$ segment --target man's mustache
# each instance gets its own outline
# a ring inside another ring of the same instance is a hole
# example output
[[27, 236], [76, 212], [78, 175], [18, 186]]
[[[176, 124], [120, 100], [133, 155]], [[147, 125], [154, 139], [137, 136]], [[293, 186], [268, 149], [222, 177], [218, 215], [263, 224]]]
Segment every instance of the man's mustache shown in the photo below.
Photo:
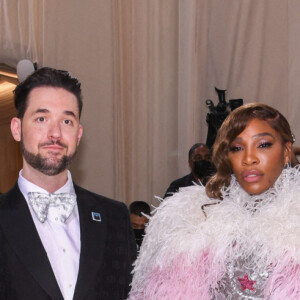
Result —
[[58, 145], [64, 148], [68, 148], [66, 147], [68, 146], [58, 140], [56, 141], [52, 141], [39, 144], [40, 147], [55, 145]]

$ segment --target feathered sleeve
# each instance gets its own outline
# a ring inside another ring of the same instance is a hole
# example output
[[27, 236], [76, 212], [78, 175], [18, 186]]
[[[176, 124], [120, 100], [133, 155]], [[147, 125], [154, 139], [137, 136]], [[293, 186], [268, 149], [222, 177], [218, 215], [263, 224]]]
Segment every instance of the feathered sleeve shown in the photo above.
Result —
[[[203, 212], [203, 205], [212, 202], [206, 195], [204, 186], [193, 186], [192, 187], [182, 188], [179, 192], [168, 198], [155, 210], [147, 227], [146, 232], [138, 258], [135, 263], [134, 268], [134, 274], [131, 291], [129, 299], [133, 300], [160, 299], [181, 299], [180, 295], [185, 299], [195, 299], [192, 295], [194, 282], [192, 278], [193, 274], [198, 274], [196, 280], [203, 280], [199, 274], [200, 270], [203, 266], [210, 258], [206, 250], [207, 244], [209, 239], [204, 237], [205, 231], [201, 230], [205, 225], [205, 216]], [[203, 250], [199, 258], [199, 249]]]

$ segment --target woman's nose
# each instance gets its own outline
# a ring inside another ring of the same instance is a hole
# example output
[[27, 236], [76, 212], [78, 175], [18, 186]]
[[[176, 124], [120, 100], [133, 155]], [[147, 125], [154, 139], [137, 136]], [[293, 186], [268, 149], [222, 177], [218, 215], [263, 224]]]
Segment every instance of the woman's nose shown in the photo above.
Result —
[[257, 164], [259, 163], [259, 159], [256, 154], [255, 151], [249, 149], [245, 149], [242, 163], [245, 165], [250, 165]]

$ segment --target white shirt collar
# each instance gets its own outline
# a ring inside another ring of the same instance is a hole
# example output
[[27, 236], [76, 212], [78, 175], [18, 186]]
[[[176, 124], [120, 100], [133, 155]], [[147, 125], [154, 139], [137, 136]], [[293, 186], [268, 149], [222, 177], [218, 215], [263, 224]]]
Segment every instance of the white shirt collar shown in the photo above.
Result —
[[[42, 188], [29, 181], [22, 176], [22, 171], [24, 170], [20, 170], [19, 174], [18, 183], [20, 190], [26, 199], [27, 201], [27, 196], [28, 192], [34, 192], [49, 193], [49, 192]], [[68, 169], [67, 174], [68, 178], [66, 183], [60, 188], [56, 191], [55, 190], [55, 194], [58, 193], [68, 193], [75, 194], [75, 192], [71, 174], [69, 170]]]

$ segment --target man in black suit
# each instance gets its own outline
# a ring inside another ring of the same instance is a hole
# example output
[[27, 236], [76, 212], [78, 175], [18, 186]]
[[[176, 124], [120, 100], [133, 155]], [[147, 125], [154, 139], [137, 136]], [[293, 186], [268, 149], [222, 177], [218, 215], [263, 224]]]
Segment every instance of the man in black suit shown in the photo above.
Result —
[[184, 187], [191, 186], [195, 184], [201, 184], [205, 185], [210, 176], [215, 173], [215, 168], [211, 160], [211, 152], [207, 145], [203, 143], [196, 143], [190, 148], [188, 155], [188, 160], [189, 166], [191, 170], [191, 173], [173, 181], [172, 181], [170, 185], [165, 193], [164, 198], [168, 197], [172, 195], [179, 190], [180, 187]]
[[48, 68], [42, 68], [31, 75], [23, 82], [18, 85], [15, 91], [15, 105], [18, 113], [11, 123], [11, 129], [14, 139], [21, 142], [23, 157], [23, 169], [20, 171], [18, 181], [10, 191], [0, 196], [0, 299], [27, 300], [44, 300], [49, 299], [60, 300], [125, 299], [128, 293], [131, 276], [132, 264], [136, 256], [136, 247], [127, 208], [124, 204], [90, 192], [74, 184], [68, 167], [74, 157], [82, 135], [82, 128], [80, 121], [82, 103], [80, 83], [67, 72]]

